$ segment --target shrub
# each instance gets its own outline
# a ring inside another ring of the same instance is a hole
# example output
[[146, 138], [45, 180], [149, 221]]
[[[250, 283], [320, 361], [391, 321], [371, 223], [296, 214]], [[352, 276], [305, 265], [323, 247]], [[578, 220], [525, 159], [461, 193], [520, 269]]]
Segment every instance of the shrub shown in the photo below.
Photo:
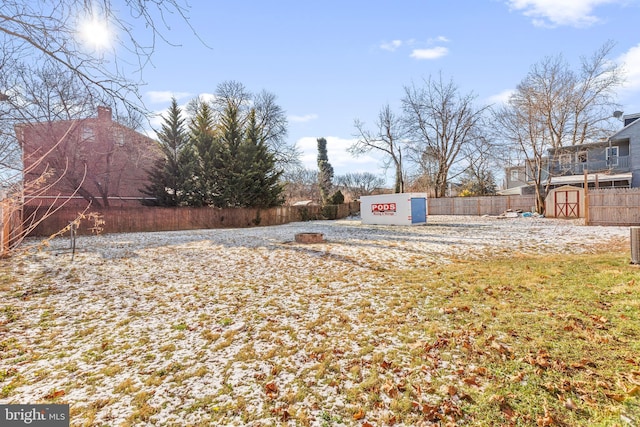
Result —
[[343, 193], [339, 190], [338, 190], [329, 198], [329, 202], [328, 204], [332, 205], [336, 205], [343, 204], [345, 199]]
[[328, 205], [326, 205], [322, 207], [322, 215], [324, 218], [332, 220], [337, 219], [338, 213], [338, 205], [332, 204]]

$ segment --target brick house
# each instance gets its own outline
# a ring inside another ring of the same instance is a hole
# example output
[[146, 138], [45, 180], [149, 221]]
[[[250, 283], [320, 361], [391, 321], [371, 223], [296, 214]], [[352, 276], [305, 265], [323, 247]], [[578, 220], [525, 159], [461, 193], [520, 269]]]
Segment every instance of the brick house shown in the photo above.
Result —
[[144, 195], [140, 190], [148, 183], [147, 172], [162, 154], [156, 141], [132, 129], [113, 121], [111, 108], [98, 106], [97, 117], [82, 119], [17, 125], [15, 131], [23, 153], [24, 189], [24, 205], [29, 206], [56, 206], [64, 203], [68, 206], [86, 207], [89, 203], [96, 208], [131, 206], [140, 206]]

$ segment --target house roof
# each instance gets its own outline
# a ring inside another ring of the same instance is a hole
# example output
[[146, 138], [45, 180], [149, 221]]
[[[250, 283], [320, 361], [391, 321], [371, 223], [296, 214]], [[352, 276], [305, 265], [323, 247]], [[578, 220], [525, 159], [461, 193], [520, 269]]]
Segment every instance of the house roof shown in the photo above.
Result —
[[547, 152], [552, 153], [559, 151], [568, 151], [572, 150], [574, 151], [578, 151], [593, 147], [601, 147], [608, 146], [609, 142], [608, 138], [600, 141], [578, 144], [574, 145], [564, 146], [556, 148], [549, 148]]
[[497, 192], [498, 195], [521, 195], [523, 189], [529, 187], [529, 185], [525, 185], [523, 186], [513, 187], [505, 189], [499, 190]]
[[612, 135], [610, 136], [609, 140], [625, 139], [629, 137], [628, 131], [630, 127], [636, 126], [640, 124], [640, 118], [636, 118], [636, 116], [640, 116], [640, 112], [639, 114], [635, 114], [627, 115], [623, 116], [623, 119], [628, 120], [626, 119], [631, 119], [635, 118], [635, 119]]
[[[632, 172], [616, 174], [601, 174], [593, 173], [587, 175], [587, 182], [602, 182], [625, 181], [631, 182], [632, 176]], [[568, 176], [564, 176], [552, 177], [550, 181], [551, 185], [558, 185], [579, 184], [584, 183], [585, 179], [585, 175], [572, 175]]]

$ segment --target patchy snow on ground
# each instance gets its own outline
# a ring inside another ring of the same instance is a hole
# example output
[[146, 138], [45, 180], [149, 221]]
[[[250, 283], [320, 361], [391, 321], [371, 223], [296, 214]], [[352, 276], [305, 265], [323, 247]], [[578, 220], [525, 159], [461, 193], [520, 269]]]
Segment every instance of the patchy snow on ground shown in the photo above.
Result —
[[[359, 219], [304, 222], [269, 227], [79, 236], [75, 258], [71, 259], [69, 238], [56, 238], [45, 249], [11, 260], [15, 281], [0, 288], [2, 311], [0, 319], [0, 403], [70, 402], [72, 425], [190, 425], [353, 424], [357, 416], [345, 417], [357, 410], [358, 391], [369, 365], [391, 354], [401, 358], [415, 332], [400, 332], [374, 320], [377, 314], [392, 315], [385, 300], [402, 298], [383, 272], [390, 270], [429, 268], [462, 260], [514, 254], [584, 253], [629, 240], [629, 227], [587, 227], [579, 220], [517, 218], [432, 216], [422, 227], [363, 225]], [[324, 242], [311, 244], [296, 243], [293, 236], [303, 232], [324, 234]]]

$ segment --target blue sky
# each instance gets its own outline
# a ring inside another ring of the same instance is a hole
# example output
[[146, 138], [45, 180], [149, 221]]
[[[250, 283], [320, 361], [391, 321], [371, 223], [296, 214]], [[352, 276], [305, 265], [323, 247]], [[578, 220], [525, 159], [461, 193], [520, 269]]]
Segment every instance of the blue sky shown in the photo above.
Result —
[[616, 43], [611, 59], [624, 64], [628, 71], [626, 86], [621, 90], [619, 100], [626, 114], [640, 112], [640, 0], [380, 0], [302, 1], [296, 0], [250, 1], [246, 0], [222, 1], [191, 0], [190, 23], [202, 42], [184, 22], [170, 20], [171, 31], [164, 31], [173, 46], [159, 41], [153, 57], [153, 65], [145, 68], [141, 76], [146, 83], [142, 90], [148, 108], [163, 112], [173, 94], [182, 104], [201, 94], [211, 94], [220, 82], [231, 80], [239, 81], [252, 91], [266, 90], [276, 95], [278, 103], [286, 110], [289, 120], [289, 141], [304, 151], [303, 161], [308, 168], [315, 168], [317, 155], [316, 137], [328, 139], [329, 160], [337, 174], [367, 171], [382, 174], [379, 160], [373, 156], [354, 158], [345, 151], [354, 139], [354, 118], [372, 124], [382, 106], [387, 103], [398, 110], [405, 86], [442, 73], [445, 80], [453, 79], [463, 94], [474, 92], [478, 105], [498, 102], [524, 78], [532, 65], [547, 56], [562, 54], [569, 63], [577, 64], [581, 56], [588, 56], [610, 39]]

